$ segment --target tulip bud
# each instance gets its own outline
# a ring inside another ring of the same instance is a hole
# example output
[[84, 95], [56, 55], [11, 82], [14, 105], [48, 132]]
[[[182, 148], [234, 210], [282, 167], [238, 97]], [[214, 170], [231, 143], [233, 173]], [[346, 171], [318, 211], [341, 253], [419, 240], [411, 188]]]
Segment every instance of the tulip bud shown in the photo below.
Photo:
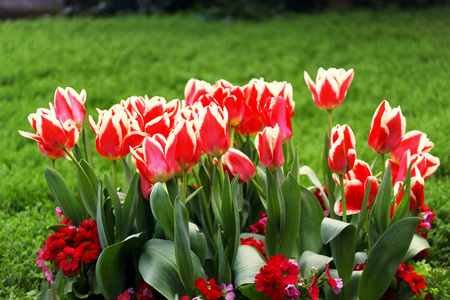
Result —
[[[411, 177], [410, 194], [410, 203], [409, 210], [414, 211], [421, 208], [424, 203], [424, 180], [421, 176], [420, 172], [417, 168], [414, 173], [414, 177]], [[394, 194], [397, 194], [400, 190], [403, 184], [403, 181], [397, 181], [394, 186]], [[405, 190], [402, 190], [396, 198], [396, 202], [395, 207], [399, 205], [404, 195]]]
[[315, 104], [320, 108], [326, 110], [331, 110], [341, 105], [345, 98], [349, 86], [353, 78], [354, 74], [353, 69], [348, 70], [331, 68], [326, 70], [319, 68], [315, 84], [305, 70], [304, 74], [305, 82], [306, 82], [312, 94]]
[[259, 107], [260, 113], [261, 118], [265, 127], [273, 127], [278, 124], [280, 131], [283, 143], [286, 143], [292, 136], [292, 127], [290, 113], [287, 112], [285, 99], [281, 96], [275, 97], [266, 98], [264, 107]]
[[260, 160], [261, 164], [264, 168], [268, 167], [273, 172], [285, 163], [282, 146], [282, 141], [278, 124], [273, 128], [269, 127], [265, 127], [263, 131], [258, 133], [255, 139], [255, 144]]
[[342, 126], [338, 125], [332, 129], [330, 137], [330, 148], [328, 158], [328, 164], [330, 168], [333, 172], [338, 174], [343, 175], [353, 168], [355, 161], [356, 157], [355, 146], [355, 138], [353, 132], [349, 126], [345, 125]]
[[234, 148], [231, 148], [222, 156], [222, 160], [224, 171], [228, 171], [230, 179], [234, 178], [239, 173], [239, 182], [241, 183], [250, 181], [254, 177], [256, 173], [255, 167], [250, 159], [242, 152]]
[[199, 135], [203, 151], [204, 152], [215, 157], [219, 157], [228, 151], [230, 145], [230, 141], [228, 125], [228, 114], [226, 109], [223, 109], [216, 105], [212, 104], [199, 110]]
[[67, 86], [65, 90], [60, 87], [58, 87], [55, 92], [54, 101], [54, 108], [57, 118], [64, 122], [68, 120], [72, 120], [80, 132], [84, 121], [86, 112], [85, 106], [86, 94], [84, 88], [79, 95], [74, 89]]
[[400, 107], [392, 109], [389, 104], [388, 101], [384, 100], [377, 109], [373, 117], [369, 135], [368, 145], [379, 154], [389, 153], [395, 150], [400, 144], [405, 134], [406, 121], [402, 114]]

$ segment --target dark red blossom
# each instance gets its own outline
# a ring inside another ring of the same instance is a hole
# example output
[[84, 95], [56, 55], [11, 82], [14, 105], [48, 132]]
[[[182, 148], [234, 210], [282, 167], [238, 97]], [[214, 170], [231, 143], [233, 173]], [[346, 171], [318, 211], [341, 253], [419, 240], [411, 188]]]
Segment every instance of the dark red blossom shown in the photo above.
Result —
[[80, 262], [88, 264], [92, 261], [97, 259], [100, 254], [101, 248], [102, 247], [98, 244], [89, 241], [79, 245], [76, 249], [80, 256]]
[[424, 290], [426, 287], [426, 283], [423, 277], [423, 276], [416, 274], [418, 273], [413, 272], [405, 276], [404, 281], [408, 283], [409, 283], [411, 289], [416, 295], [420, 295], [421, 294], [419, 290]]
[[286, 285], [290, 284], [291, 285], [296, 284], [298, 281], [298, 276], [300, 272], [300, 268], [296, 262], [292, 260], [288, 260], [281, 263], [278, 269], [276, 269], [275, 274], [282, 279], [283, 284]]
[[318, 278], [316, 275], [312, 280], [312, 281], [308, 290], [308, 294], [313, 300], [317, 300], [319, 296], [319, 292], [320, 292], [318, 287], [316, 286]]
[[251, 225], [250, 226], [249, 228], [251, 233], [253, 233], [265, 235], [267, 218], [267, 214], [261, 212], [258, 214], [260, 214], [262, 218], [257, 222]]
[[220, 287], [215, 283], [215, 279], [211, 278], [207, 283], [203, 278], [199, 278], [195, 281], [196, 287], [196, 288], [202, 292], [203, 296], [207, 299], [216, 299], [220, 298], [223, 294], [224, 293], [220, 291]]
[[282, 300], [286, 292], [285, 289], [285, 285], [284, 285], [281, 277], [276, 275], [275, 273], [268, 270], [267, 266], [260, 268], [260, 273], [256, 275], [255, 279], [255, 283], [257, 287], [257, 291], [264, 292], [266, 298], [277, 300]]
[[245, 239], [242, 238], [240, 239], [241, 243], [241, 245], [248, 245], [253, 247], [259, 250], [262, 255], [263, 255], [264, 259], [266, 259], [266, 254], [265, 245], [264, 241], [260, 240], [256, 240], [252, 237], [249, 237]]

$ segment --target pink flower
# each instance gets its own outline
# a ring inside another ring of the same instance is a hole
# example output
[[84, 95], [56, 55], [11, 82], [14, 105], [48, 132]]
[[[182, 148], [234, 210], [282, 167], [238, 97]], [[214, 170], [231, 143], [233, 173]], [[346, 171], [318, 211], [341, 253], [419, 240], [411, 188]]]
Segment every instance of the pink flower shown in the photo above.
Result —
[[[367, 206], [370, 206], [378, 193], [378, 185], [377, 178], [373, 176], [369, 165], [362, 160], [356, 159], [353, 169], [348, 172], [344, 175], [344, 185], [346, 204], [346, 211], [348, 215], [358, 213], [361, 211], [366, 190], [370, 184], [371, 188], [369, 194]], [[342, 215], [343, 208], [342, 207], [342, 202], [336, 202], [334, 209], [337, 215]], [[333, 173], [333, 177], [336, 183], [340, 184], [337, 176]]]
[[356, 159], [355, 144], [355, 138], [353, 132], [348, 125], [339, 126], [341, 125], [336, 125], [332, 130], [330, 136], [330, 148], [328, 156], [328, 164], [330, 168], [333, 172], [338, 174], [343, 175], [353, 168]]
[[255, 144], [260, 160], [262, 167], [264, 168], [268, 167], [273, 172], [285, 163], [282, 146], [282, 140], [280, 134], [280, 130], [277, 124], [274, 128], [266, 127], [263, 132], [259, 132], [255, 139]]
[[64, 155], [62, 149], [66, 148], [70, 150], [78, 140], [79, 134], [78, 130], [72, 120], [68, 120], [63, 122], [57, 118], [54, 111], [40, 108], [37, 112], [29, 115], [28, 119], [30, 123], [35, 130], [36, 134], [20, 131], [18, 132], [24, 137], [35, 140], [40, 144], [41, 150], [44, 154], [58, 155], [53, 152], [59, 151], [60, 155]]
[[117, 300], [128, 300], [132, 299], [129, 291], [128, 290], [126, 291], [122, 294], [117, 296]]
[[57, 206], [55, 209], [55, 210], [57, 214], [57, 218], [59, 219], [63, 216], [61, 208]]
[[84, 88], [79, 95], [73, 88], [67, 87], [65, 89], [58, 87], [55, 92], [54, 101], [54, 108], [56, 116], [64, 123], [68, 120], [72, 120], [80, 132], [84, 121], [86, 113], [85, 104], [86, 97], [86, 93]]
[[388, 101], [384, 100], [377, 109], [373, 117], [369, 134], [368, 144], [373, 150], [379, 154], [389, 153], [395, 150], [400, 144], [405, 134], [406, 121], [402, 114], [400, 107], [392, 109], [391, 108]]
[[43, 264], [42, 269], [47, 280], [48, 281], [51, 283], [55, 282], [54, 281], [54, 278], [51, 271], [50, 270], [45, 264], [44, 266]]
[[332, 289], [335, 294], [339, 294], [343, 286], [343, 283], [341, 278], [337, 278], [333, 279], [331, 276], [329, 268], [329, 264], [326, 264], [325, 266], [325, 270], [326, 278]]
[[99, 115], [98, 122], [96, 125], [91, 115], [89, 118], [89, 122], [96, 136], [96, 148], [100, 155], [112, 161], [116, 161], [126, 156], [130, 151], [130, 147], [135, 148], [141, 144], [145, 136], [145, 134], [141, 132], [137, 121], [132, 118], [130, 113], [121, 106], [119, 105], [114, 105], [111, 109], [102, 111], [98, 109]]
[[239, 173], [239, 182], [241, 183], [250, 181], [254, 177], [256, 173], [255, 167], [250, 159], [242, 152], [234, 148], [231, 148], [222, 156], [222, 160], [224, 171], [228, 171], [231, 180], [233, 178]]
[[295, 287], [295, 285], [288, 284], [285, 288], [286, 291], [285, 298], [289, 300], [294, 300], [299, 299], [300, 295], [300, 291]]
[[228, 125], [228, 113], [226, 109], [223, 109], [213, 103], [199, 110], [199, 136], [203, 151], [204, 152], [215, 157], [219, 157], [226, 153], [230, 146], [230, 141]]
[[320, 109], [331, 110], [341, 105], [345, 98], [349, 86], [353, 78], [354, 74], [353, 69], [348, 70], [331, 68], [326, 70], [319, 68], [315, 84], [305, 70], [304, 74], [305, 82], [306, 82], [312, 94], [314, 102]]

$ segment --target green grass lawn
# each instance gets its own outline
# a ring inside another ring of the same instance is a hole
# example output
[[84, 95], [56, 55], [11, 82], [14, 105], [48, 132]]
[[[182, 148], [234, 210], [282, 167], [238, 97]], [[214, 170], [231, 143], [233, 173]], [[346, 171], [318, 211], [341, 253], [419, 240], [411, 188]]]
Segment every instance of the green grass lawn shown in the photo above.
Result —
[[[407, 122], [407, 131], [415, 129], [425, 132], [436, 145], [431, 153], [441, 159], [441, 165], [435, 175], [426, 182], [426, 204], [437, 211], [437, 223], [429, 237], [434, 249], [430, 258], [444, 279], [450, 253], [450, 207], [447, 194], [449, 187], [449, 122], [450, 19], [450, 8], [442, 7], [428, 10], [375, 12], [367, 11], [337, 12], [279, 17], [259, 23], [241, 21], [231, 22], [205, 22], [194, 16], [156, 17], [118, 17], [102, 19], [77, 18], [71, 19], [43, 19], [0, 23], [0, 118], [2, 126], [0, 135], [0, 298], [22, 299], [27, 292], [36, 288], [43, 275], [35, 264], [37, 252], [49, 233], [45, 227], [57, 221], [54, 211], [56, 203], [52, 198], [44, 177], [44, 169], [51, 162], [40, 154], [36, 143], [19, 136], [18, 130], [33, 131], [27, 120], [28, 115], [52, 101], [55, 88], [70, 86], [79, 91], [87, 89], [87, 111], [97, 119], [96, 107], [104, 109], [132, 95], [164, 96], [167, 100], [182, 98], [186, 82], [193, 77], [212, 82], [223, 78], [236, 85], [243, 85], [253, 78], [264, 77], [266, 81], [287, 81], [293, 84], [295, 102], [294, 137], [302, 165], [309, 165], [319, 173], [324, 133], [327, 129], [326, 113], [315, 106], [303, 78], [304, 69], [314, 78], [319, 67], [355, 68], [355, 76], [343, 105], [332, 112], [334, 123], [349, 124], [357, 138], [356, 149], [359, 158], [371, 162], [377, 157], [366, 144], [373, 113], [382, 100], [387, 99], [393, 108], [400, 105]], [[74, 170], [69, 161], [59, 160], [56, 168], [76, 190]], [[97, 155], [93, 160], [98, 174], [111, 171], [108, 162]], [[86, 121], [91, 141], [95, 138]]]

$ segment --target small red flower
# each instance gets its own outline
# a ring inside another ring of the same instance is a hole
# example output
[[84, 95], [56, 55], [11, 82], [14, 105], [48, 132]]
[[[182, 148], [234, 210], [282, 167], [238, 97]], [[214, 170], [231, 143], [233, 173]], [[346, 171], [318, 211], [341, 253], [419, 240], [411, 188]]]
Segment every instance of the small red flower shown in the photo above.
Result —
[[260, 269], [260, 273], [256, 275], [255, 279], [255, 283], [257, 287], [257, 291], [264, 292], [266, 298], [277, 300], [282, 300], [286, 292], [285, 290], [285, 286], [283, 283], [282, 278], [271, 272], [267, 265]]
[[80, 258], [80, 262], [88, 264], [92, 261], [97, 259], [100, 254], [101, 248], [98, 244], [88, 241], [88, 242], [80, 244], [75, 250], [79, 253]]
[[73, 248], [69, 247], [65, 247], [64, 250], [57, 255], [57, 259], [56, 266], [57, 264], [57, 269], [62, 269], [64, 273], [65, 272], [68, 272], [69, 275], [64, 274], [64, 275], [69, 276], [73, 275], [73, 273], [78, 273], [76, 272], [80, 269], [79, 268], [80, 257], [77, 251]]
[[250, 227], [249, 228], [251, 233], [255, 233], [265, 235], [267, 218], [267, 214], [260, 212], [260, 214], [262, 217], [257, 223], [250, 225]]
[[130, 300], [131, 298], [131, 296], [128, 290], [126, 291], [122, 294], [117, 296], [117, 300]]
[[196, 288], [202, 292], [203, 296], [207, 299], [216, 299], [220, 298], [223, 294], [224, 293], [220, 291], [220, 287], [215, 283], [215, 279], [211, 278], [207, 283], [203, 278], [199, 278], [195, 281], [196, 287]]
[[424, 290], [426, 287], [426, 283], [423, 277], [423, 276], [416, 274], [418, 273], [413, 272], [405, 276], [404, 281], [410, 284], [411, 291], [412, 290], [416, 295], [420, 295], [421, 294], [419, 290]]
[[315, 276], [312, 281], [308, 290], [308, 294], [313, 300], [317, 300], [319, 296], [319, 289], [316, 285], [318, 278], [319, 277]]
[[279, 267], [276, 271], [275, 274], [281, 278], [284, 285], [290, 284], [291, 285], [296, 284], [298, 281], [298, 276], [300, 272], [300, 269], [297, 263], [293, 260], [287, 260], [289, 261], [282, 262]]
[[253, 237], [249, 237], [245, 239], [242, 238], [240, 239], [241, 243], [241, 245], [248, 245], [253, 247], [259, 250], [266, 260], [266, 254], [265, 245], [264, 241], [260, 240], [254, 240], [254, 238]]

